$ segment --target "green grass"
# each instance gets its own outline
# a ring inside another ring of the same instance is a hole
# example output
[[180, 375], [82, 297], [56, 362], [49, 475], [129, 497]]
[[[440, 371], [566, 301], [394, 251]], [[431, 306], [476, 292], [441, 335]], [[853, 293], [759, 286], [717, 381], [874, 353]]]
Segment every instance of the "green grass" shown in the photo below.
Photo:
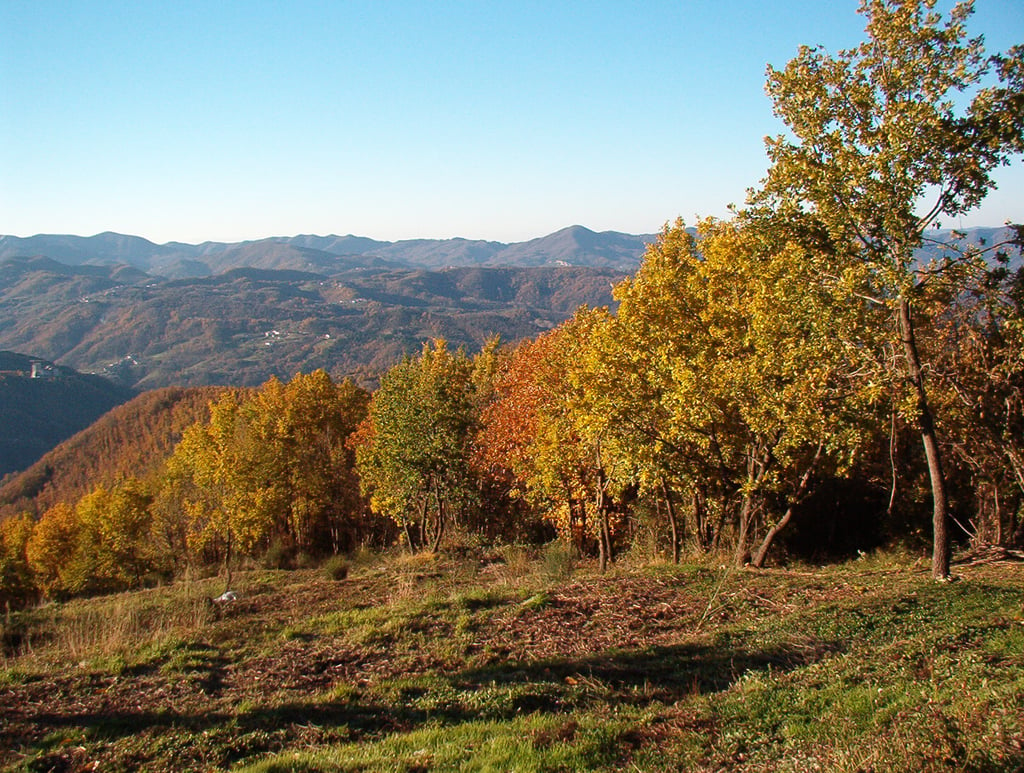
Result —
[[408, 771], [433, 770], [476, 771], [590, 770], [613, 764], [624, 741], [646, 719], [632, 711], [619, 715], [583, 714], [570, 719], [536, 714], [503, 722], [470, 720], [451, 727], [432, 722], [413, 732], [392, 736], [376, 744], [353, 743], [340, 745], [327, 751], [286, 755], [245, 768], [253, 773], [389, 770]]
[[[345, 581], [329, 580], [322, 571], [257, 573], [241, 578], [239, 605], [208, 616], [190, 616], [187, 600], [202, 598], [196, 588], [171, 588], [34, 610], [13, 621], [25, 646], [6, 655], [0, 674], [0, 712], [13, 708], [10, 736], [0, 736], [0, 761], [6, 770], [77, 769], [97, 762], [103, 770], [391, 771], [495, 770], [994, 771], [1024, 769], [1024, 565], [966, 567], [959, 582], [937, 585], [913, 565], [882, 557], [838, 567], [756, 572], [695, 565], [642, 567], [598, 576], [584, 564], [557, 578], [544, 554], [529, 561], [514, 551], [508, 560], [484, 570], [478, 559], [399, 558], [355, 564]], [[115, 613], [136, 621], [111, 641], [97, 632], [62, 633], [64, 621], [101, 619]], [[39, 699], [38, 714], [23, 707]]]

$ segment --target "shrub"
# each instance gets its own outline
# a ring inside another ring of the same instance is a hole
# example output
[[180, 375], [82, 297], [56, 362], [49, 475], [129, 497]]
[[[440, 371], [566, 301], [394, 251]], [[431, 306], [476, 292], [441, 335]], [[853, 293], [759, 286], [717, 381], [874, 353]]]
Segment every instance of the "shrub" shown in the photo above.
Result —
[[293, 568], [293, 557], [292, 552], [281, 538], [276, 538], [270, 544], [263, 558], [263, 567], [267, 569], [288, 569]]
[[542, 563], [544, 576], [551, 581], [558, 581], [567, 579], [573, 572], [577, 558], [576, 549], [566, 541], [559, 539], [548, 543], [543, 550]]
[[321, 567], [326, 575], [332, 580], [339, 581], [346, 579], [350, 570], [350, 562], [344, 556], [336, 555], [329, 558], [323, 563]]

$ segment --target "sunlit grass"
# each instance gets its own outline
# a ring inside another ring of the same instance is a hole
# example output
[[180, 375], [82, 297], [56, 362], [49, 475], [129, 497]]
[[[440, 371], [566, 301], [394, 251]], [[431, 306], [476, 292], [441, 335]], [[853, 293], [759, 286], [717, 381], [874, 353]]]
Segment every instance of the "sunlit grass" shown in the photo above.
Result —
[[389, 737], [379, 742], [346, 744], [325, 750], [284, 755], [241, 769], [252, 773], [276, 773], [314, 771], [414, 771], [418, 770], [487, 771], [593, 770], [608, 767], [618, 757], [625, 739], [648, 719], [638, 712], [628, 711], [620, 714], [577, 714], [570, 718], [535, 714], [506, 722], [468, 721], [451, 727], [436, 722], [414, 732]]
[[46, 670], [67, 663], [95, 666], [100, 669], [125, 666], [169, 645], [192, 636], [212, 621], [215, 613], [210, 603], [215, 581], [207, 580], [170, 587], [55, 604], [10, 615], [6, 627], [3, 663], [9, 667]]
[[[18, 632], [0, 667], [0, 689], [15, 689], [83, 665], [103, 683], [145, 672], [147, 679], [170, 683], [221, 679], [230, 690], [232, 669], [258, 664], [272, 677], [277, 657], [307, 654], [329, 666], [334, 652], [345, 663], [371, 663], [360, 679], [337, 676], [306, 693], [273, 687], [210, 698], [217, 706], [194, 714], [151, 712], [141, 727], [132, 712], [94, 718], [23, 750], [26, 769], [45, 769], [73, 747], [82, 758], [104, 754], [108, 769], [127, 769], [141, 759], [150, 770], [226, 769], [242, 762], [255, 771], [372, 770], [863, 770], [884, 771], [1024, 769], [1024, 566], [983, 568], [951, 584], [934, 584], [923, 570], [888, 556], [873, 556], [841, 566], [748, 572], [717, 564], [655, 565], [597, 575], [585, 564], [556, 581], [548, 556], [509, 550], [509, 564], [473, 556], [457, 560], [425, 555], [354, 562], [349, 577], [337, 582], [321, 572], [256, 572], [239, 577], [241, 600], [236, 607], [216, 609], [207, 600], [222, 590], [216, 578], [142, 592], [38, 608], [4, 624]], [[585, 647], [586, 638], [572, 638], [574, 651], [547, 648], [542, 656], [508, 637], [513, 624], [590, 626], [628, 625], [633, 614], [655, 622], [643, 593], [671, 599], [673, 638], [641, 646]], [[605, 604], [583, 617], [569, 615], [577, 598]]]

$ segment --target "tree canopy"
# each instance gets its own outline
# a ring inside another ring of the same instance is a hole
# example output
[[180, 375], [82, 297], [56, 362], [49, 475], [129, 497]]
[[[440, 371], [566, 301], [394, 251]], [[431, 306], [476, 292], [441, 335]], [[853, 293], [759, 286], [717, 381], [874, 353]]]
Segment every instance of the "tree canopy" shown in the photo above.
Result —
[[[945, 250], [939, 259], [924, 266], [915, 256], [929, 229], [942, 217], [955, 217], [976, 207], [994, 186], [992, 172], [1024, 149], [1024, 112], [1021, 101], [1024, 48], [1017, 46], [1002, 54], [986, 55], [981, 38], [968, 38], [965, 23], [974, 9], [971, 0], [955, 4], [946, 20], [934, 10], [935, 0], [862, 0], [860, 11], [867, 21], [865, 42], [833, 55], [819, 48], [805, 46], [781, 71], [768, 67], [767, 93], [789, 132], [766, 140], [770, 168], [761, 188], [751, 196], [752, 216], [798, 221], [808, 244], [813, 239], [832, 256], [828, 276], [862, 275], [870, 289], [870, 298], [891, 310], [893, 335], [903, 354], [898, 366], [914, 396], [914, 412], [927, 459], [933, 499], [933, 575], [940, 579], [949, 576], [948, 499], [943, 459], [914, 316], [923, 298], [938, 280], [965, 278], [959, 273], [966, 265], [983, 269], [976, 251]], [[995, 85], [983, 85], [987, 78], [995, 78]]]

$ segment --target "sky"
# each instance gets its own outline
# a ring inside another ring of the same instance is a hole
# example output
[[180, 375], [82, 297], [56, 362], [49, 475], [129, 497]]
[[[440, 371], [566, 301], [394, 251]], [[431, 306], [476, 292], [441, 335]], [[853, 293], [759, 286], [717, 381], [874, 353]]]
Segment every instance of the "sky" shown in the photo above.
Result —
[[[767, 171], [763, 139], [782, 130], [763, 91], [766, 64], [783, 67], [801, 44], [822, 45], [834, 52], [864, 38], [858, 0], [312, 0], [123, 0], [0, 0], [0, 234], [60, 233], [86, 235], [115, 230], [162, 242], [232, 241], [301, 234], [353, 234], [385, 240], [462, 237], [510, 242], [531, 239], [577, 223], [597, 231], [652, 233], [677, 217], [724, 216]], [[990, 53], [1024, 42], [1023, 0], [979, 0], [968, 30], [984, 36]], [[946, 226], [966, 227], [1024, 220], [1024, 164], [1018, 159], [997, 174], [998, 189], [979, 211]]]

